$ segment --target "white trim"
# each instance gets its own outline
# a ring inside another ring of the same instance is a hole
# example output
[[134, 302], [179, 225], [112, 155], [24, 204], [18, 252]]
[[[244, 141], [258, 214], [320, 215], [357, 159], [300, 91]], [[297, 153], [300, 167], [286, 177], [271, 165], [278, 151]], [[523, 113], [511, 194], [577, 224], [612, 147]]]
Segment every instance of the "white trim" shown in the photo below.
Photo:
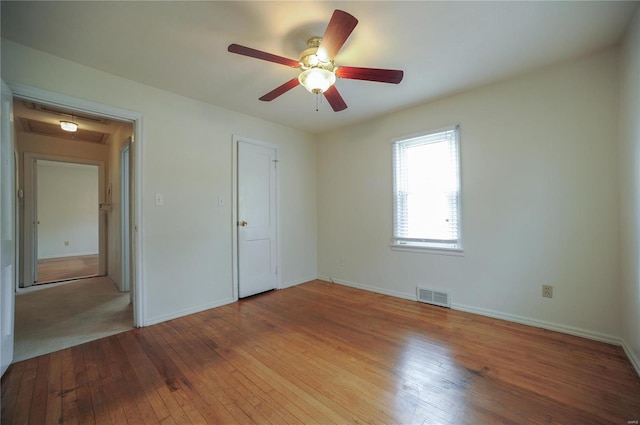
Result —
[[[130, 225], [131, 221], [131, 167], [131, 137], [127, 137], [120, 145], [118, 155], [120, 186], [120, 197], [119, 201], [120, 205], [120, 266], [120, 277], [118, 286], [120, 291], [129, 292], [131, 302], [134, 298], [131, 290], [131, 266], [132, 230]], [[123, 165], [123, 158], [126, 152], [127, 163]], [[126, 182], [123, 176], [126, 173]], [[127, 196], [125, 201], [125, 191]], [[126, 215], [127, 220], [123, 220]], [[122, 213], [126, 210], [125, 214]], [[126, 187], [126, 190], [122, 190]]]
[[329, 276], [318, 276], [318, 279], [333, 283], [337, 283], [342, 285], [377, 293], [381, 294], [413, 301], [417, 301], [416, 294], [408, 294], [401, 292], [390, 290], [380, 288], [340, 279], [333, 278]]
[[301, 284], [306, 283], [319, 279], [317, 276], [309, 276], [309, 277], [301, 279], [297, 279], [286, 283], [282, 283], [278, 289], [285, 289], [296, 286]]
[[63, 253], [65, 254], [63, 255], [58, 255], [51, 257], [41, 257], [38, 259], [47, 259], [62, 258], [73, 257], [84, 256], [99, 255], [99, 252], [92, 252], [86, 251], [84, 252]]
[[146, 320], [145, 323], [146, 326], [152, 325], [164, 322], [170, 320], [182, 317], [201, 312], [207, 310], [223, 306], [238, 301], [233, 298], [226, 298], [216, 302], [204, 304], [199, 306], [182, 310], [172, 313], [154, 317]]
[[118, 120], [125, 120], [136, 121], [143, 116], [139, 113], [134, 111], [93, 102], [53, 92], [46, 90], [25, 85], [18, 83], [6, 82], [13, 92], [14, 97], [33, 101], [44, 104], [66, 108], [70, 108], [76, 111], [99, 115], [106, 118], [110, 118]]
[[237, 215], [237, 163], [238, 160], [237, 151], [238, 136], [233, 135], [232, 140], [232, 185], [231, 189], [232, 197], [232, 213], [231, 217], [232, 233], [232, 259], [232, 297], [234, 301], [238, 301], [239, 297], [238, 293], [239, 289], [238, 270], [238, 255], [237, 224], [238, 220]]
[[[517, 323], [550, 330], [598, 341], [620, 346], [622, 342], [621, 338], [606, 334], [575, 327], [514, 315], [481, 308], [474, 307], [456, 303], [451, 303], [451, 309], [456, 310]], [[416, 294], [408, 294], [396, 291], [384, 289], [362, 284], [324, 276], [318, 276], [319, 279], [373, 292], [405, 299], [416, 301]]]
[[[232, 294], [235, 301], [239, 300], [238, 259], [238, 252], [237, 227], [238, 217], [237, 204], [238, 200], [237, 187], [238, 158], [237, 154], [238, 148], [238, 141], [274, 149], [277, 161], [279, 158], [279, 145], [240, 136], [233, 134], [232, 139], [232, 218]], [[277, 257], [276, 266], [277, 270], [276, 279], [276, 289], [282, 289], [281, 277], [282, 273], [281, 260], [282, 262], [281, 248], [280, 193], [280, 174], [276, 167], [276, 249]]]
[[[447, 255], [462, 255], [453, 253], [456, 251], [462, 253], [464, 248], [462, 214], [463, 185], [462, 166], [462, 150], [461, 131], [460, 124], [454, 124], [439, 129], [435, 129], [405, 137], [392, 139], [391, 169], [393, 182], [392, 187], [393, 208], [392, 239], [391, 246], [393, 250], [442, 254], [446, 255], [446, 251], [451, 251], [452, 253]], [[396, 197], [398, 190], [397, 172], [396, 168], [397, 164], [396, 146], [403, 145], [413, 142], [417, 142], [424, 138], [444, 132], [453, 132], [457, 154], [456, 171], [458, 183], [457, 202], [457, 237], [455, 246], [451, 248], [446, 247], [444, 243], [423, 241], [410, 238], [401, 238], [397, 237], [398, 206]], [[399, 244], [400, 239], [406, 239], [408, 244]]]
[[638, 375], [639, 377], [640, 375], [640, 358], [639, 360], [632, 349], [627, 343], [624, 339], [621, 339], [621, 345], [624, 351]]
[[496, 311], [488, 309], [479, 308], [456, 303], [452, 303], [452, 309], [507, 321], [545, 329], [598, 341], [620, 346], [621, 344], [621, 339], [615, 336], [585, 329], [521, 316]]
[[114, 119], [133, 122], [134, 134], [130, 152], [134, 155], [134, 214], [134, 248], [132, 252], [132, 265], [135, 270], [133, 286], [134, 292], [134, 326], [138, 327], [145, 326], [146, 302], [145, 287], [143, 271], [144, 234], [143, 211], [143, 156], [144, 152], [143, 135], [143, 115], [137, 112], [89, 101], [17, 83], [7, 82], [15, 97], [34, 101], [39, 103], [69, 108], [76, 110]]
[[435, 254], [439, 255], [460, 256], [464, 256], [464, 249], [443, 248], [427, 247], [422, 247], [414, 245], [409, 245], [391, 244], [390, 248], [395, 251], [401, 251], [421, 253]]
[[440, 128], [428, 130], [423, 132], [413, 133], [408, 135], [395, 138], [392, 139], [392, 143], [398, 142], [407, 141], [420, 138], [434, 134], [455, 130], [460, 130], [460, 124], [452, 124]]

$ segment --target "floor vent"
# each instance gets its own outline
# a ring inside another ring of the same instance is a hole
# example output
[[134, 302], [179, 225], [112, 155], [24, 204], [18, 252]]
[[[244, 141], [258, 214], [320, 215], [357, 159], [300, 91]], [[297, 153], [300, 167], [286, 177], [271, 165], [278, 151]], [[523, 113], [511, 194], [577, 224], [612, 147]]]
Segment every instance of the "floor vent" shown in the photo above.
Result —
[[417, 287], [417, 300], [421, 302], [440, 306], [450, 308], [450, 294], [446, 292], [421, 287]]

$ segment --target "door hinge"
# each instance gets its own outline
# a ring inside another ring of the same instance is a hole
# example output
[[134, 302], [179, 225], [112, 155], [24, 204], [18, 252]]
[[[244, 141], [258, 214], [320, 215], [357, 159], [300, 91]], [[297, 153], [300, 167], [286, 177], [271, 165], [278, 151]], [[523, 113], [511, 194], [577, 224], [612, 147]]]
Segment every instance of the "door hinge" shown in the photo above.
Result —
[[279, 160], [275, 159], [276, 160], [273, 160], [275, 168], [276, 170], [277, 168], [277, 167]]

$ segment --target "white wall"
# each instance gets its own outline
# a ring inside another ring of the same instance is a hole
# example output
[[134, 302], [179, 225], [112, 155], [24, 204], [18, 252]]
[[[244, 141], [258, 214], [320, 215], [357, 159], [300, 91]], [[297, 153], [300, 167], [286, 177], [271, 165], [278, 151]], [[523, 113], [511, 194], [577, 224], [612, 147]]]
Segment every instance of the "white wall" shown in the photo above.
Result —
[[99, 224], [98, 215], [98, 166], [93, 166], [46, 161], [38, 160], [37, 165], [38, 242], [38, 259], [42, 259], [82, 255], [98, 254], [98, 228]]
[[[142, 215], [142, 270], [145, 289], [145, 323], [152, 323], [229, 302], [232, 298], [231, 249], [233, 226], [231, 219], [231, 150], [233, 134], [280, 145], [279, 169], [281, 184], [282, 261], [281, 280], [285, 286], [301, 282], [316, 276], [316, 182], [315, 137], [299, 131], [210, 105], [127, 80], [7, 41], [2, 39], [2, 75], [5, 80], [142, 113], [143, 154]], [[153, 201], [156, 193], [164, 194], [165, 206], [156, 208]], [[222, 196], [225, 206], [217, 207], [217, 196]]]
[[[454, 307], [547, 326], [612, 341], [621, 335], [619, 254], [618, 133], [618, 55], [616, 49], [589, 58], [574, 61], [386, 116], [360, 125], [322, 135], [318, 144], [318, 212], [319, 233], [318, 274], [344, 283], [414, 299], [417, 284], [451, 290]], [[461, 257], [390, 250], [392, 218], [391, 139], [459, 123], [461, 127], [462, 177], [462, 225], [465, 255]], [[541, 298], [541, 284], [554, 284], [554, 299]]]
[[626, 35], [621, 52], [621, 127], [620, 172], [621, 194], [621, 246], [623, 317], [623, 337], [627, 351], [635, 365], [636, 369], [640, 374], [640, 10], [638, 10]]

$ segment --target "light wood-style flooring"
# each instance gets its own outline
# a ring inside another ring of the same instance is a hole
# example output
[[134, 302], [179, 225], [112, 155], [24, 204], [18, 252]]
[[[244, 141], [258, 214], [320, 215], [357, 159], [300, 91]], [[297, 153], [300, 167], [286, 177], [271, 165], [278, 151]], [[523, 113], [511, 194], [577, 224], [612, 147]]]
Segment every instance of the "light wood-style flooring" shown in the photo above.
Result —
[[38, 278], [35, 285], [56, 282], [84, 278], [98, 276], [99, 255], [86, 255], [84, 256], [75, 256], [45, 259], [38, 260]]
[[620, 347], [544, 330], [317, 281], [249, 298], [229, 305], [152, 326], [129, 331], [12, 365], [2, 379], [2, 425], [63, 423], [88, 424], [416, 424], [627, 424], [640, 419], [640, 380]]

